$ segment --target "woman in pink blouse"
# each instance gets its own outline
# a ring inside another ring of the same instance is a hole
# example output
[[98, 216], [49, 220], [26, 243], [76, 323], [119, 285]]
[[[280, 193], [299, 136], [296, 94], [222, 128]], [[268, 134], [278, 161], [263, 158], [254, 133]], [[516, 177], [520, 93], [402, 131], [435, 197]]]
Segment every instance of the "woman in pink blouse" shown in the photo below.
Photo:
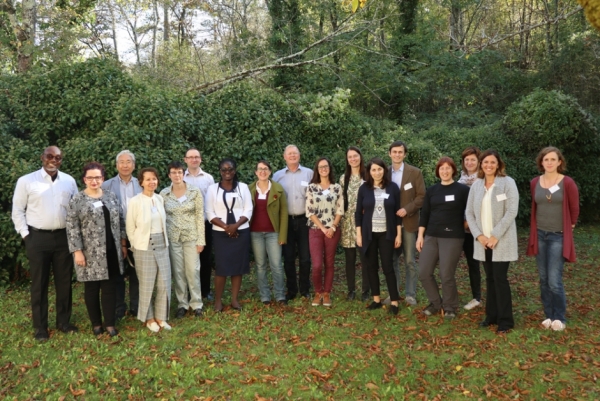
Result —
[[331, 162], [323, 157], [318, 159], [315, 165], [313, 177], [307, 190], [306, 213], [309, 229], [309, 246], [312, 263], [312, 276], [315, 293], [312, 303], [313, 307], [322, 304], [330, 307], [332, 303], [330, 295], [333, 286], [335, 253], [341, 232], [338, 227], [344, 212], [342, 189], [340, 185], [336, 183]]

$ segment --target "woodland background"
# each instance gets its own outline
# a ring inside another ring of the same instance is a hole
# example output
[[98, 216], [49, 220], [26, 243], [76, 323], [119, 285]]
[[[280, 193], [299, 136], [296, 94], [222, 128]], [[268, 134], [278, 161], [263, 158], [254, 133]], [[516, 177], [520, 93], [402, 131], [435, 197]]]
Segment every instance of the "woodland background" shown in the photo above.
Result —
[[303, 164], [310, 167], [319, 155], [331, 157], [338, 176], [342, 172], [346, 146], [359, 145], [366, 158], [387, 155], [387, 146], [396, 138], [408, 142], [408, 162], [423, 169], [428, 185], [435, 181], [433, 170], [438, 156], [449, 155], [458, 160], [464, 146], [495, 147], [505, 158], [509, 174], [516, 179], [521, 192], [520, 222], [527, 225], [529, 209], [528, 181], [537, 173], [533, 159], [542, 145], [560, 146], [568, 159], [568, 172], [580, 186], [583, 222], [595, 220], [598, 214], [600, 138], [600, 34], [588, 22], [575, 0], [329, 0], [186, 0], [93, 0], [71, 1], [0, 0], [0, 160], [0, 286], [26, 278], [28, 266], [21, 244], [10, 219], [11, 201], [17, 178], [40, 167], [39, 156], [46, 145], [57, 144], [66, 156], [62, 169], [79, 179], [82, 164], [93, 159], [106, 164], [109, 176], [115, 175], [114, 156], [124, 148], [136, 153], [138, 167], [156, 166], [166, 180], [166, 166], [172, 159], [180, 160], [189, 145], [203, 150], [205, 170], [215, 174], [217, 160], [228, 155], [238, 160], [242, 180], [250, 182], [255, 162], [264, 157], [277, 168], [283, 167], [282, 150], [290, 142], [301, 148]]

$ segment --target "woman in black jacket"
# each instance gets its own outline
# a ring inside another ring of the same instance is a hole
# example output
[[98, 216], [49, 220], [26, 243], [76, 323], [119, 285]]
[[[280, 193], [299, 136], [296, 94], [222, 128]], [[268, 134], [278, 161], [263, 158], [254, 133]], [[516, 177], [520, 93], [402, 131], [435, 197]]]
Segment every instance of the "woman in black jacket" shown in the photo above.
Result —
[[400, 209], [400, 191], [397, 185], [387, 177], [387, 167], [384, 161], [378, 158], [372, 158], [367, 165], [367, 175], [366, 182], [359, 188], [355, 218], [357, 234], [356, 242], [358, 246], [366, 256], [369, 282], [373, 297], [373, 301], [366, 309], [373, 310], [382, 307], [380, 296], [378, 269], [378, 254], [381, 259], [382, 267], [386, 280], [391, 302], [390, 313], [397, 314], [399, 310], [398, 302], [399, 296], [392, 262], [394, 249], [401, 246], [401, 217], [396, 215], [396, 211]]

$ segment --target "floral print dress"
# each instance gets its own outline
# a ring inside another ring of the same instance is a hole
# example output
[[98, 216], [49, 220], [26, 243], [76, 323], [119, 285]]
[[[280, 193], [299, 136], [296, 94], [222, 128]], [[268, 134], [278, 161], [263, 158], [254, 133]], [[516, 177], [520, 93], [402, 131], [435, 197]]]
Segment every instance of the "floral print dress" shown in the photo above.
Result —
[[[354, 216], [356, 212], [358, 188], [362, 185], [363, 181], [359, 175], [351, 175], [348, 186], [347, 194], [348, 202], [348, 207], [341, 221], [341, 236], [340, 245], [345, 248], [356, 248], [356, 229]], [[344, 175], [342, 175], [339, 182], [343, 193], [344, 185]]]

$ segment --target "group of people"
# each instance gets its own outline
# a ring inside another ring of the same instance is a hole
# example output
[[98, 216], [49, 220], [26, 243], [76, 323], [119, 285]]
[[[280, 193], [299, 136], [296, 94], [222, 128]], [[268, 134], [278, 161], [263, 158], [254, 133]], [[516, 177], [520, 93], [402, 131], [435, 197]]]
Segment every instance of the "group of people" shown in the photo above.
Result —
[[[72, 303], [71, 278], [74, 265], [78, 281], [84, 282], [84, 298], [94, 335], [117, 336], [116, 321], [127, 313], [134, 315], [151, 331], [170, 330], [171, 286], [174, 282], [178, 319], [186, 315], [203, 316], [204, 298], [213, 301], [214, 312], [221, 312], [227, 276], [231, 283], [230, 308], [242, 310], [238, 297], [243, 275], [250, 273], [250, 249], [254, 256], [260, 301], [268, 305], [273, 300], [284, 305], [300, 294], [315, 306], [331, 306], [336, 248], [340, 244], [344, 249], [348, 300], [370, 300], [367, 310], [381, 309], [386, 303], [390, 314], [399, 314], [401, 288], [400, 256], [405, 255], [405, 304], [417, 305], [417, 280], [421, 282], [429, 303], [421, 312], [428, 317], [440, 313], [450, 321], [460, 310], [455, 273], [462, 251], [466, 256], [473, 299], [463, 307], [468, 310], [482, 304], [480, 262], [485, 266], [487, 289], [486, 316], [479, 326], [496, 325], [498, 334], [514, 328], [511, 293], [507, 274], [510, 262], [518, 259], [516, 221], [520, 196], [513, 178], [506, 176], [504, 163], [497, 151], [468, 147], [462, 154], [460, 179], [455, 181], [459, 169], [450, 157], [441, 157], [434, 172], [440, 181], [426, 189], [421, 170], [404, 162], [408, 153], [407, 144], [398, 140], [389, 146], [390, 167], [377, 156], [365, 163], [361, 151], [353, 145], [347, 149], [345, 171], [337, 181], [329, 158], [319, 157], [312, 170], [300, 164], [300, 150], [294, 145], [286, 146], [283, 155], [287, 167], [273, 173], [269, 161], [259, 160], [255, 167], [256, 180], [248, 185], [238, 180], [236, 161], [228, 157], [219, 162], [220, 181], [201, 169], [201, 151], [189, 148], [182, 163], [174, 160], [166, 168], [171, 182], [159, 192], [159, 171], [144, 166], [134, 178], [135, 155], [126, 149], [116, 156], [117, 176], [105, 181], [105, 166], [94, 161], [84, 165], [82, 177], [85, 188], [79, 192], [75, 180], [59, 170], [64, 156], [57, 146], [47, 147], [41, 157], [42, 169], [19, 178], [14, 194], [12, 215], [16, 230], [23, 237], [31, 273], [31, 302], [35, 340], [48, 340], [48, 282], [52, 270], [56, 289], [56, 326], [65, 333], [79, 330], [70, 322]], [[531, 229], [527, 254], [536, 256], [545, 316], [542, 327], [563, 330], [566, 326], [566, 301], [562, 279], [563, 263], [576, 261], [572, 231], [579, 215], [579, 194], [573, 179], [563, 175], [567, 162], [558, 148], [545, 147], [536, 158], [541, 175], [531, 181], [532, 204]], [[362, 266], [361, 297], [356, 294], [357, 249]], [[381, 300], [379, 272], [380, 262], [390, 297]], [[129, 309], [125, 301], [125, 276], [129, 276]], [[214, 294], [211, 290], [212, 254], [215, 262]], [[433, 272], [439, 264], [441, 295]], [[273, 288], [269, 287], [268, 266], [271, 272]], [[421, 252], [417, 268], [415, 252]]]

